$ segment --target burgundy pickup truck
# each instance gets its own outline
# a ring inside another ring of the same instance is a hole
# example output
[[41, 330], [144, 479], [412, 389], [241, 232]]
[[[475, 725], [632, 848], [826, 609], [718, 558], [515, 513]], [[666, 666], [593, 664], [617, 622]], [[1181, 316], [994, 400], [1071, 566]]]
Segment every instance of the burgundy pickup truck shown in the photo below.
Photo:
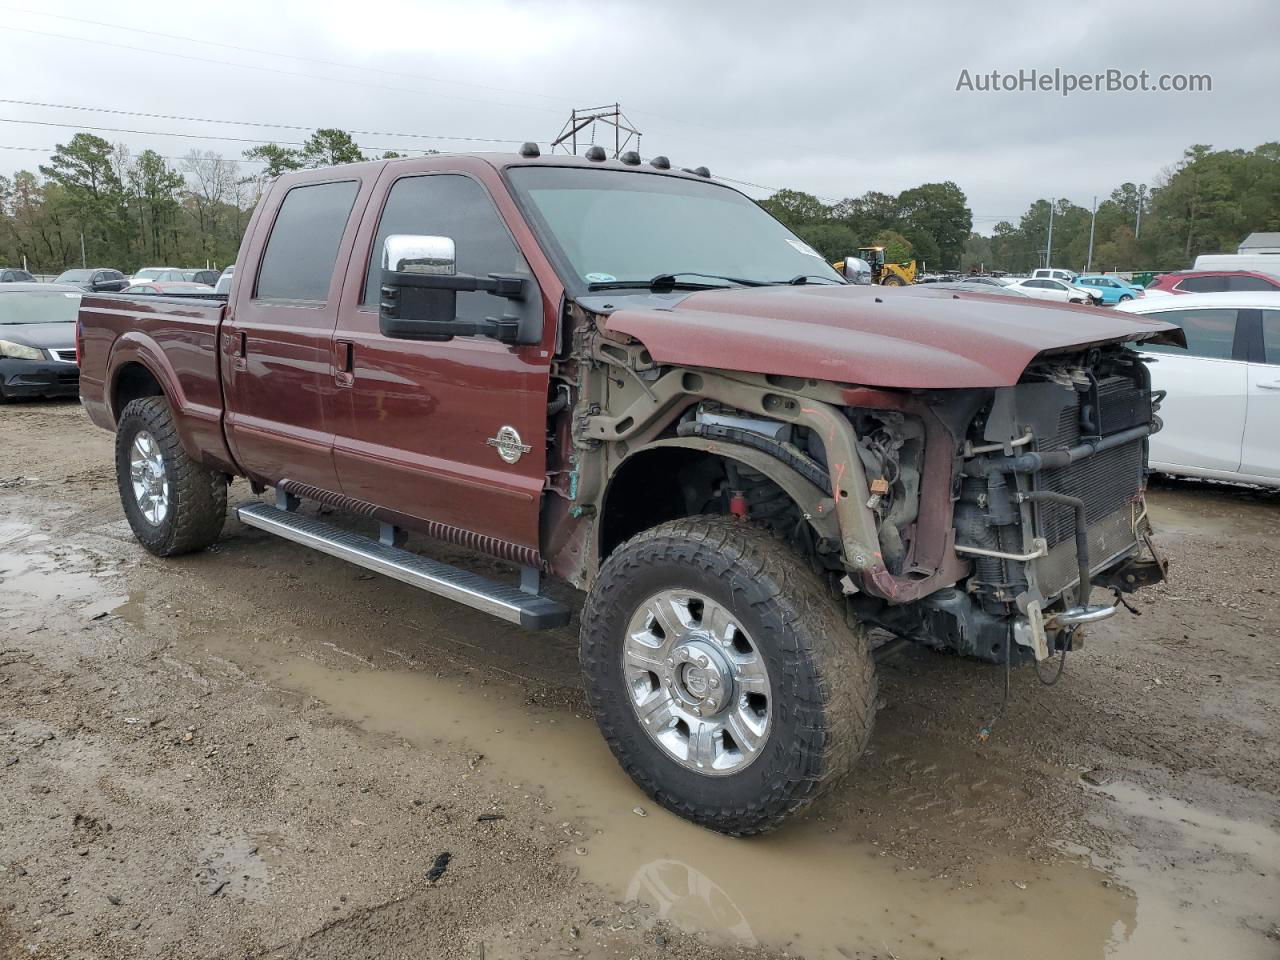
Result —
[[[86, 295], [77, 326], [83, 403], [95, 423], [116, 433], [116, 472], [125, 513], [140, 543], [161, 557], [204, 548], [220, 535], [231, 481], [275, 494], [236, 508], [241, 521], [532, 629], [565, 626], [572, 610], [541, 589], [547, 575], [585, 591], [579, 636], [586, 689], [602, 732], [625, 770], [659, 804], [711, 828], [736, 835], [766, 831], [847, 775], [869, 738], [877, 700], [869, 629], [1005, 666], [1064, 659], [1086, 625], [1115, 613], [1119, 596], [1163, 577], [1144, 507], [1147, 437], [1160, 426], [1140, 341], [1182, 342], [1177, 327], [1099, 311], [986, 296], [849, 286], [815, 252], [745, 196], [699, 170], [674, 170], [665, 158], [543, 157], [529, 144], [518, 154], [399, 159], [288, 174], [275, 181], [250, 220], [228, 300]], [[406, 549], [408, 532], [493, 555], [512, 564], [511, 582], [499, 583]], [[341, 527], [322, 521], [306, 501], [352, 515]], [[1090, 588], [1116, 592], [1095, 605]]]

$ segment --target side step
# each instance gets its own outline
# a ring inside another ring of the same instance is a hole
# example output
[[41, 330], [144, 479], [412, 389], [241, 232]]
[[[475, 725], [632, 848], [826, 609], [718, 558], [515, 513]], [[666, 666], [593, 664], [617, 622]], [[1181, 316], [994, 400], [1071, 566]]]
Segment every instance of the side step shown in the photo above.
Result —
[[529, 629], [543, 629], [564, 626], [570, 620], [570, 608], [547, 597], [526, 592], [435, 560], [346, 531], [319, 520], [285, 511], [264, 502], [255, 502], [239, 506], [236, 512], [241, 522], [336, 557]]

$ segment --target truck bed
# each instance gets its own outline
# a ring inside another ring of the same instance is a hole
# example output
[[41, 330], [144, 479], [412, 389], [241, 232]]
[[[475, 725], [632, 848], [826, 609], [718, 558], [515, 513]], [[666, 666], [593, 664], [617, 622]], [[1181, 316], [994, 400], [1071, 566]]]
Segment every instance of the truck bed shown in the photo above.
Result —
[[90, 293], [82, 298], [78, 321], [78, 340], [81, 370], [80, 389], [82, 403], [92, 421], [112, 430], [123, 406], [134, 397], [156, 392], [148, 386], [154, 380], [175, 405], [176, 420], [185, 449], [209, 465], [228, 470], [234, 466], [221, 426], [223, 405], [219, 373], [218, 331], [226, 308], [226, 295], [170, 296]]

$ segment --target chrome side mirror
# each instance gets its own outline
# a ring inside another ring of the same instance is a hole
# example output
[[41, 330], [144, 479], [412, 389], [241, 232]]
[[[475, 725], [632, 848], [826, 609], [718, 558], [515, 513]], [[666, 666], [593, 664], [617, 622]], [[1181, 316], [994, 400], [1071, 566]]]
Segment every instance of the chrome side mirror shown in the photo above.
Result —
[[869, 285], [873, 283], [872, 271], [868, 261], [855, 257], [849, 257], [844, 261], [843, 272], [845, 279], [851, 283], [861, 285]]
[[451, 237], [395, 234], [387, 236], [383, 244], [381, 267], [383, 271], [423, 275], [451, 276], [456, 274], [456, 256], [455, 243]]

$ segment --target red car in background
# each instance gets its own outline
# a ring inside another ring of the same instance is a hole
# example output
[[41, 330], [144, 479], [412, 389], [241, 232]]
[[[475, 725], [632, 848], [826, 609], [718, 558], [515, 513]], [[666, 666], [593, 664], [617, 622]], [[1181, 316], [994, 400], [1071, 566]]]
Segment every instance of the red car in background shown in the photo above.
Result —
[[1148, 292], [1156, 290], [1174, 294], [1251, 291], [1255, 292], [1280, 291], [1280, 277], [1265, 273], [1252, 271], [1192, 271], [1166, 273], [1156, 276], [1146, 288]]

